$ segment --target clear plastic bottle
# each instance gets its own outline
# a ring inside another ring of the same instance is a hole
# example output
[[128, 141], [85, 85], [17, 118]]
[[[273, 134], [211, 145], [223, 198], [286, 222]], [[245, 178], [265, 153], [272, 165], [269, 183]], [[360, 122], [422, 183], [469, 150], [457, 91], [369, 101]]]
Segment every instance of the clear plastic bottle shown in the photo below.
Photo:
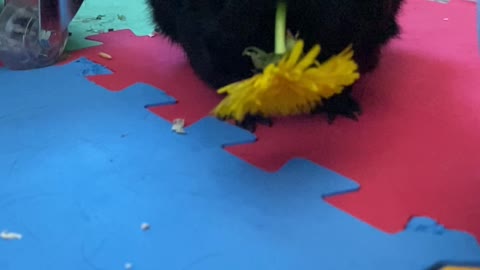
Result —
[[[33, 69], [48, 66], [54, 64], [58, 61], [64, 50], [68, 39], [68, 28], [59, 27], [58, 18], [52, 18], [52, 21], [41, 21], [46, 17], [41, 14], [40, 0], [12, 0], [7, 2], [0, 14], [0, 60], [6, 68], [17, 70]], [[49, 27], [45, 28], [44, 26], [49, 24], [57, 27]]]

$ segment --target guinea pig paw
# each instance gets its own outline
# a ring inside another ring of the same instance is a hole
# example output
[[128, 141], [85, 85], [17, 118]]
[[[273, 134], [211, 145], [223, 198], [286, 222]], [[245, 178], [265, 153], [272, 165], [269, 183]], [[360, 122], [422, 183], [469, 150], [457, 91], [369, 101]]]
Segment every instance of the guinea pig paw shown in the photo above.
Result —
[[274, 124], [272, 119], [256, 115], [248, 115], [241, 121], [236, 121], [235, 124], [240, 127], [249, 131], [253, 133], [255, 132], [258, 125], [258, 124], [270, 127]]
[[331, 125], [337, 117], [340, 116], [356, 121], [358, 121], [358, 116], [362, 114], [361, 108], [359, 104], [351, 95], [351, 91], [347, 90], [339, 94], [335, 95], [328, 99], [323, 101], [323, 104], [314, 110], [314, 113], [326, 113], [328, 122]]

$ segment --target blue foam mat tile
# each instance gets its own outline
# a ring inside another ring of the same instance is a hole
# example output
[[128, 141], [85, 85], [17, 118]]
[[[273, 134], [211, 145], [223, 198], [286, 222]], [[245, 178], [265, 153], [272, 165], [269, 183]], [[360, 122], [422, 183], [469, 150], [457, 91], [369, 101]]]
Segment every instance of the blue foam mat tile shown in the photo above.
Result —
[[[423, 270], [440, 262], [480, 263], [480, 246], [472, 236], [458, 231], [449, 231], [430, 219], [421, 217], [412, 219], [404, 232], [393, 235], [382, 232], [328, 204], [321, 198], [359, 190], [358, 184], [338, 174], [305, 160], [293, 159], [277, 173], [268, 173], [248, 164], [223, 150], [221, 146], [255, 142], [255, 137], [250, 133], [210, 117], [205, 118], [188, 128], [185, 136], [171, 132], [171, 124], [148, 111], [147, 106], [176, 103], [174, 99], [148, 85], [139, 84], [120, 92], [110, 92], [85, 80], [84, 75], [105, 74], [109, 71], [84, 59], [66, 65], [24, 72], [0, 71], [2, 86], [0, 93], [0, 229], [23, 233], [22, 241], [0, 241], [0, 270], [48, 269], [53, 270], [118, 269], [130, 261], [136, 269], [150, 270], [167, 269], [230, 270], [261, 269], [289, 270], [294, 269], [362, 269]], [[140, 229], [141, 222], [149, 222], [152, 228], [146, 232]]]

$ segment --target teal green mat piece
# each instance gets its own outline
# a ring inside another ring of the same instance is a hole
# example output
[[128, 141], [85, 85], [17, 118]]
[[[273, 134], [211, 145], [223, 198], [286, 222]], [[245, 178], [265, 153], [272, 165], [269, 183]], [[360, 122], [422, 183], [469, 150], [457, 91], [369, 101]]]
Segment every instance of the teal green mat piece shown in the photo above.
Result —
[[69, 30], [72, 34], [67, 45], [66, 51], [73, 51], [102, 44], [101, 43], [85, 39], [86, 37], [109, 31], [109, 29], [118, 30], [130, 29], [138, 36], [146, 36], [153, 32], [155, 27], [152, 21], [149, 8], [145, 0], [114, 0], [85, 0], [85, 1], [69, 27]]

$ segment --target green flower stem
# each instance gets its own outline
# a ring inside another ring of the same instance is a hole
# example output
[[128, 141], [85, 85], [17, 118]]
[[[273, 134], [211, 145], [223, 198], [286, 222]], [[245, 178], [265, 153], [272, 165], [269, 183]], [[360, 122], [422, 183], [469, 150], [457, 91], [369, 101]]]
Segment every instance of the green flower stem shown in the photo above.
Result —
[[286, 51], [286, 21], [287, 7], [286, 0], [278, 0], [277, 5], [276, 11], [275, 28], [275, 54], [279, 55], [283, 55]]

